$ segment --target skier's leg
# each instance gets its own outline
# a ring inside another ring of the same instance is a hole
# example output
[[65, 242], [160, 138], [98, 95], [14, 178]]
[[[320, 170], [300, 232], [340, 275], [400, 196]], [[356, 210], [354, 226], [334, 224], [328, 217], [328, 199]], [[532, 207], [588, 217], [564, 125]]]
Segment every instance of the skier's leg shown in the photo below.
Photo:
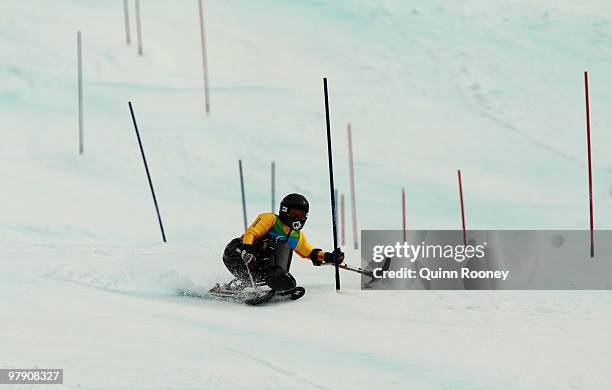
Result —
[[244, 282], [249, 281], [247, 270], [241, 255], [240, 250], [242, 242], [241, 238], [236, 238], [231, 241], [226, 247], [223, 256], [223, 261], [226, 267], [235, 277]]
[[[236, 238], [229, 243], [226, 247], [223, 256], [223, 260], [226, 267], [231, 273], [243, 283], [245, 283], [250, 286], [252, 283], [251, 278], [241, 255], [242, 238]], [[262, 269], [257, 268], [253, 269], [250, 269], [250, 273], [255, 283], [260, 283], [264, 281], [265, 273]]]
[[290, 273], [285, 271], [279, 267], [275, 267], [273, 270], [266, 274], [265, 283], [271, 288], [276, 290], [283, 291], [293, 289], [296, 285], [296, 281], [294, 277]]

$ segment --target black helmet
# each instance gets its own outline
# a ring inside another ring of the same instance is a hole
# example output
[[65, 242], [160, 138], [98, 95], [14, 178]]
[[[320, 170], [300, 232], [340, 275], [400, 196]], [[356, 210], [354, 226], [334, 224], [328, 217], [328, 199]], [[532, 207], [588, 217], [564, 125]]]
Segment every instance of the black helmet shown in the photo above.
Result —
[[286, 196], [281, 202], [279, 216], [282, 222], [289, 226], [294, 230], [300, 230], [304, 225], [308, 216], [309, 204], [306, 198], [302, 195], [294, 193]]

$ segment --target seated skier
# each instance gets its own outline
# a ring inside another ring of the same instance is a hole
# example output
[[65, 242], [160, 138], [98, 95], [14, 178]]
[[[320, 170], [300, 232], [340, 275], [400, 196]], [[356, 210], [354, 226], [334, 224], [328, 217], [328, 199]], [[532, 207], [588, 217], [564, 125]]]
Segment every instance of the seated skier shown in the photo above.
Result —
[[[247, 229], [243, 236], [232, 240], [226, 247], [223, 256], [224, 263], [227, 268], [237, 279], [241, 287], [247, 287], [255, 283], [261, 285], [266, 284], [274, 291], [289, 293], [296, 288], [296, 281], [289, 271], [291, 255], [294, 251], [303, 258], [309, 258], [315, 266], [335, 262], [334, 253], [326, 252], [311, 245], [301, 230], [307, 220], [309, 208], [309, 204], [305, 197], [299, 194], [289, 194], [281, 201], [279, 214], [269, 213], [261, 213]], [[344, 259], [344, 254], [338, 247], [337, 252], [340, 264]]]

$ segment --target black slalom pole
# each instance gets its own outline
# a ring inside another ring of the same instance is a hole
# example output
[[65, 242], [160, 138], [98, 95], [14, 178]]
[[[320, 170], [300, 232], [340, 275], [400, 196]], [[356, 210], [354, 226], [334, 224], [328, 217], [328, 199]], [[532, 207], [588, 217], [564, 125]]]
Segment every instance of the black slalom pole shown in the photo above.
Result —
[[243, 174], [242, 162], [243, 161], [239, 160], [239, 168], [240, 180], [241, 190], [242, 204], [243, 212], [244, 228], [245, 232], [248, 226], [247, 221], [246, 202], [245, 197], [244, 183]]
[[330, 190], [332, 214], [333, 237], [334, 243], [335, 280], [336, 284], [336, 291], [340, 290], [339, 262], [338, 255], [338, 242], [336, 220], [337, 222], [336, 213], [335, 188], [334, 184], [333, 173], [332, 148], [330, 121], [328, 95], [327, 78], [323, 79], [324, 85], [325, 108], [326, 116], [327, 138], [328, 160], [330, 184]]
[[162, 237], [164, 242], [167, 242], [166, 239], [162, 221], [157, 201], [155, 194], [153, 185], [145, 155], [140, 136], [134, 113], [131, 102], [128, 102], [132, 118], [138, 141], [146, 172], [152, 195], [157, 215], [161, 231]]

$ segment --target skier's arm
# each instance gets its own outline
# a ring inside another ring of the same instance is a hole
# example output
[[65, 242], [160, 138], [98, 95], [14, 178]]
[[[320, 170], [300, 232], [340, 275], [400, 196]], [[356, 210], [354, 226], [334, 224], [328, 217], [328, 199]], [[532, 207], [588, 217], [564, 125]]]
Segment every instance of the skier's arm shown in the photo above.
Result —
[[259, 215], [256, 219], [247, 229], [243, 236], [243, 244], [251, 245], [256, 240], [262, 237], [271, 229], [275, 222], [276, 216], [272, 213], [264, 213]]
[[300, 232], [300, 236], [297, 244], [294, 250], [300, 257], [304, 258], [308, 258], [313, 250], [313, 246], [308, 241], [304, 232]]
[[[333, 253], [326, 252], [319, 248], [315, 248], [310, 244], [306, 238], [305, 234], [302, 232], [300, 235], [300, 239], [294, 251], [299, 255], [304, 258], [309, 258], [313, 263], [313, 265], [320, 265], [324, 262], [334, 262], [334, 257]], [[340, 251], [339, 253], [340, 262], [341, 264], [344, 258], [344, 254]]]

